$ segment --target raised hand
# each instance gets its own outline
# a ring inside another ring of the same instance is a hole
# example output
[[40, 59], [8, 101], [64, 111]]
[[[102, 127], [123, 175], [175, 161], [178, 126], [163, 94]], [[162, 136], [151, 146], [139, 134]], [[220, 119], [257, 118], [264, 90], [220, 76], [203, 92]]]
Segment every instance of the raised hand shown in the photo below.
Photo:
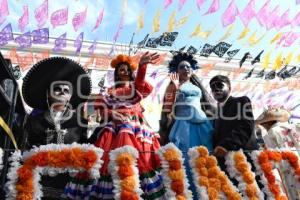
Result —
[[177, 73], [175, 72], [171, 73], [170, 72], [169, 76], [171, 80], [176, 87], [177, 88], [179, 88], [180, 83], [179, 82], [179, 77]]
[[149, 64], [154, 64], [158, 62], [159, 56], [159, 54], [158, 53], [154, 53], [150, 54], [151, 53], [147, 52], [141, 56], [139, 64], [140, 66], [146, 64], [151, 63]]

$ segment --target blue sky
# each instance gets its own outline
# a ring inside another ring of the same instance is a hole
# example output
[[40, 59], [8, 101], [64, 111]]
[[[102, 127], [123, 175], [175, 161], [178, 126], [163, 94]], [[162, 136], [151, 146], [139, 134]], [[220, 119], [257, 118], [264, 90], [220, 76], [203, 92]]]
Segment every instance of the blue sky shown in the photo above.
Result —
[[[133, 33], [136, 32], [134, 42], [136, 43], [142, 40], [148, 32], [154, 37], [158, 36], [166, 30], [168, 21], [171, 14], [174, 10], [177, 10], [176, 21], [189, 13], [192, 13], [187, 23], [179, 29], [175, 29], [179, 35], [171, 49], [177, 49], [185, 45], [192, 45], [196, 47], [203, 46], [205, 43], [216, 44], [226, 31], [221, 22], [221, 17], [231, 0], [220, 0], [220, 9], [215, 13], [203, 16], [211, 4], [213, 0], [206, 0], [199, 12], [196, 6], [196, 0], [187, 0], [183, 8], [178, 12], [179, 5], [178, 0], [173, 0], [173, 2], [165, 11], [163, 8], [164, 0], [148, 0], [145, 5], [145, 0], [128, 0], [128, 5], [125, 16], [125, 25], [117, 42], [125, 43], [129, 43]], [[80, 32], [84, 31], [84, 40], [111, 41], [118, 25], [120, 19], [123, 0], [63, 0], [49, 0], [49, 15], [56, 10], [64, 8], [68, 5], [69, 11], [69, 19], [67, 25], [52, 29], [50, 22], [48, 21], [45, 27], [50, 27], [50, 36], [57, 37], [66, 32], [69, 39], [75, 39]], [[299, 41], [295, 42], [292, 47], [287, 48], [281, 47], [279, 48], [274, 45], [269, 44], [270, 40], [276, 35], [277, 31], [273, 29], [267, 32], [264, 28], [259, 25], [256, 19], [253, 19], [249, 25], [251, 31], [244, 40], [239, 40], [236, 39], [243, 28], [241, 21], [237, 16], [233, 32], [230, 38], [225, 41], [233, 44], [230, 50], [240, 48], [242, 49], [236, 58], [241, 58], [245, 52], [249, 51], [254, 57], [262, 50], [273, 50], [272, 59], [274, 60], [276, 55], [281, 51], [285, 56], [290, 52], [297, 54], [299, 51]], [[23, 12], [23, 5], [29, 5], [30, 23], [26, 28], [24, 32], [37, 29], [36, 22], [34, 18], [34, 9], [41, 4], [44, 0], [8, 0], [10, 13], [6, 20], [0, 27], [1, 30], [8, 22], [12, 23], [14, 32], [18, 32], [17, 26], [18, 20]], [[295, 0], [289, 0], [279, 1], [273, 0], [271, 3], [271, 9], [280, 4], [280, 15], [290, 7], [290, 18], [293, 18], [300, 10], [300, 5], [296, 5]], [[75, 32], [72, 26], [72, 19], [75, 13], [83, 11], [87, 7], [88, 11], [86, 23], [84, 27]], [[213, 34], [208, 39], [196, 38], [190, 38], [189, 36], [193, 31], [195, 26], [200, 23], [203, 30], [210, 30], [215, 27]], [[266, 33], [264, 39], [257, 45], [253, 47], [248, 46], [246, 40], [256, 30], [258, 37]], [[160, 32], [154, 33], [152, 30], [153, 18], [159, 8], [162, 12], [160, 22]], [[97, 30], [92, 32], [94, 26], [99, 13], [104, 7], [105, 11], [103, 22]], [[141, 31], [137, 32], [137, 18], [142, 10], [145, 14], [144, 21], [145, 26]], [[240, 13], [245, 7], [249, 0], [235, 0]], [[258, 11], [266, 0], [256, 0], [255, 10]], [[292, 31], [291, 25], [280, 30], [283, 31]], [[293, 31], [299, 31], [299, 27], [295, 27]], [[293, 64], [298, 64], [294, 59]]]

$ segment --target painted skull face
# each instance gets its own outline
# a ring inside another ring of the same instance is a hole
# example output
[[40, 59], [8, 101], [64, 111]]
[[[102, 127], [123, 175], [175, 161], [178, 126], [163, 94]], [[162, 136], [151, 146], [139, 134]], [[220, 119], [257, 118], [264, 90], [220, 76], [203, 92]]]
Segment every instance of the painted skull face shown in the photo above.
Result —
[[184, 60], [182, 61], [178, 64], [177, 71], [179, 78], [179, 80], [186, 80], [190, 78], [192, 74], [192, 71], [191, 64], [187, 61]]
[[49, 93], [48, 93], [51, 104], [55, 103], [64, 104], [64, 105], [68, 103], [70, 101], [72, 94], [72, 92], [70, 83], [66, 82], [58, 81], [57, 82], [53, 82], [50, 87]]
[[230, 89], [229, 85], [224, 82], [220, 81], [214, 81], [216, 82], [212, 82], [210, 85], [214, 99], [220, 103], [224, 102], [229, 96], [230, 94]]

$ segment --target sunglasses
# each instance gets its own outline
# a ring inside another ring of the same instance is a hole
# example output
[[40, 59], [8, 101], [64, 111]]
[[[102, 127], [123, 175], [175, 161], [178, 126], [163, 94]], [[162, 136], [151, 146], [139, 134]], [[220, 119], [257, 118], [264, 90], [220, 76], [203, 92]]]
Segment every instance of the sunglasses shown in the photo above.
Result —
[[225, 83], [218, 81], [216, 81], [212, 83], [211, 82], [210, 86], [212, 90], [218, 89], [222, 89], [227, 85]]

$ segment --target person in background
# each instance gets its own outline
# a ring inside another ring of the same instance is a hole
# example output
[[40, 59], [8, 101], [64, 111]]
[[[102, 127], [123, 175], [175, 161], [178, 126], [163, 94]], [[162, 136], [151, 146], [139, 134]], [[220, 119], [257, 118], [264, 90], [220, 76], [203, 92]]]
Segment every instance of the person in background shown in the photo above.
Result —
[[[291, 116], [290, 112], [282, 107], [278, 108], [270, 108], [261, 114], [256, 120], [256, 124], [263, 133], [263, 137], [265, 148], [270, 149], [281, 149], [290, 150], [296, 153], [299, 158], [300, 152], [300, 128], [299, 124], [292, 124], [288, 122]], [[289, 167], [287, 163], [283, 164], [283, 162], [278, 169], [274, 171], [276, 175], [276, 179], [280, 181], [283, 189], [288, 195], [289, 199], [298, 200], [300, 199], [300, 190], [297, 186], [298, 182], [295, 178]]]

